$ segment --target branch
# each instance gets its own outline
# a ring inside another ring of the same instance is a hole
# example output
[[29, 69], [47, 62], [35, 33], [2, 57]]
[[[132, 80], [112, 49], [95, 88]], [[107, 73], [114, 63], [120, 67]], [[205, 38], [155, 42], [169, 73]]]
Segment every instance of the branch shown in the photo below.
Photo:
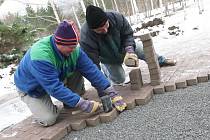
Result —
[[51, 26], [57, 25], [57, 21], [56, 23], [52, 23], [47, 26], [46, 28], [49, 28]]
[[34, 18], [39, 18], [43, 20], [48, 21], [52, 23], [57, 23], [57, 22], [49, 19], [45, 19], [43, 16], [39, 16], [33, 17], [27, 16], [27, 18], [36, 19]]
[[51, 5], [55, 16], [58, 24], [60, 23], [60, 19], [56, 10], [55, 4], [54, 4], [53, 0], [51, 0], [49, 1]]

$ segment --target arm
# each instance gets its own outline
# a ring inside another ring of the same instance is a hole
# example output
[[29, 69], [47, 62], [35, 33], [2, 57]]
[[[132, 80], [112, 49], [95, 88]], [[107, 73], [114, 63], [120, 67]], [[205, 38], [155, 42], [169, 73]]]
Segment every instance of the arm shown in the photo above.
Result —
[[99, 66], [100, 62], [99, 55], [99, 50], [96, 48], [91, 47], [90, 45], [84, 42], [81, 42], [80, 45], [83, 50], [93, 62], [95, 64], [96, 64], [99, 69], [100, 69], [100, 64]]
[[55, 68], [52, 64], [46, 61], [37, 61], [37, 60], [32, 62], [31, 71], [31, 72], [36, 79], [39, 83], [45, 90], [48, 94], [63, 102], [68, 105], [72, 107], [75, 107], [78, 102], [80, 98], [81, 97], [74, 93], [72, 91], [65, 87], [63, 83], [59, 80], [59, 76], [56, 69]]
[[95, 88], [100, 90], [106, 93], [111, 97], [113, 105], [115, 106], [117, 110], [121, 112], [125, 109], [127, 105], [126, 104], [123, 100], [121, 96], [115, 91], [113, 87], [111, 87], [109, 82], [103, 74], [96, 66], [87, 56], [81, 49], [80, 55], [77, 62], [77, 67], [80, 71], [91, 83]]
[[108, 81], [104, 75], [91, 60], [84, 52], [85, 51], [80, 50], [79, 58], [78, 58], [77, 62], [77, 66], [76, 66], [78, 70], [82, 73], [82, 75], [90, 81], [92, 85], [93, 86], [98, 89], [101, 90], [103, 90], [110, 86], [110, 82]]
[[128, 46], [132, 46], [135, 47], [135, 44], [133, 35], [133, 31], [128, 21], [127, 20], [122, 14], [118, 13], [116, 15], [117, 23], [118, 27], [120, 30], [122, 45], [124, 48]]
[[100, 61], [99, 56], [99, 49], [97, 43], [97, 36], [93, 35], [95, 34], [90, 33], [90, 32], [87, 26], [87, 23], [86, 23], [82, 26], [80, 36], [80, 45], [81, 47], [88, 56], [93, 62], [93, 63], [97, 65], [100, 70], [100, 64], [99, 66]]

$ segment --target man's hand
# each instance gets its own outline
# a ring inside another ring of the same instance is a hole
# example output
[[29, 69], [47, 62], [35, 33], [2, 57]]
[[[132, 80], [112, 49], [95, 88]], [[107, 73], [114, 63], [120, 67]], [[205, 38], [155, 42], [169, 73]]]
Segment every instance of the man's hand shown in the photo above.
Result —
[[81, 98], [80, 99], [76, 106], [77, 106], [83, 111], [87, 113], [92, 113], [97, 111], [100, 107], [100, 103], [95, 101], [83, 100], [85, 99]]
[[127, 105], [123, 100], [122, 96], [121, 96], [116, 92], [114, 88], [110, 86], [111, 87], [109, 87], [103, 91], [106, 93], [111, 97], [112, 101], [112, 103], [117, 110], [121, 112], [124, 110], [125, 110], [125, 109]]
[[124, 59], [124, 64], [129, 67], [138, 67], [139, 65], [139, 60], [136, 54], [134, 53], [129, 53], [127, 52]]

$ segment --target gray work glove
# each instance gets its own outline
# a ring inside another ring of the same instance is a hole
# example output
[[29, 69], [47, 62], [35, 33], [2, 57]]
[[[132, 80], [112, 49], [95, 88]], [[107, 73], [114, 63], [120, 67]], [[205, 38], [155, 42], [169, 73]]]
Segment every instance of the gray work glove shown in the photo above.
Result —
[[90, 113], [95, 112], [99, 109], [100, 105], [100, 103], [95, 101], [83, 100], [85, 99], [81, 98], [80, 99], [77, 104], [76, 107], [78, 107], [83, 111], [87, 113]]

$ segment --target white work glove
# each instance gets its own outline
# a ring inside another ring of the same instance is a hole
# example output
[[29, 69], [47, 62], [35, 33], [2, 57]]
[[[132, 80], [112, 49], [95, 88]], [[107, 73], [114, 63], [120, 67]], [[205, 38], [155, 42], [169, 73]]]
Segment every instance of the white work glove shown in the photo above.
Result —
[[138, 57], [134, 52], [134, 48], [131, 46], [129, 46], [125, 48], [126, 54], [124, 58], [124, 64], [129, 67], [138, 67], [139, 65], [139, 61]]

